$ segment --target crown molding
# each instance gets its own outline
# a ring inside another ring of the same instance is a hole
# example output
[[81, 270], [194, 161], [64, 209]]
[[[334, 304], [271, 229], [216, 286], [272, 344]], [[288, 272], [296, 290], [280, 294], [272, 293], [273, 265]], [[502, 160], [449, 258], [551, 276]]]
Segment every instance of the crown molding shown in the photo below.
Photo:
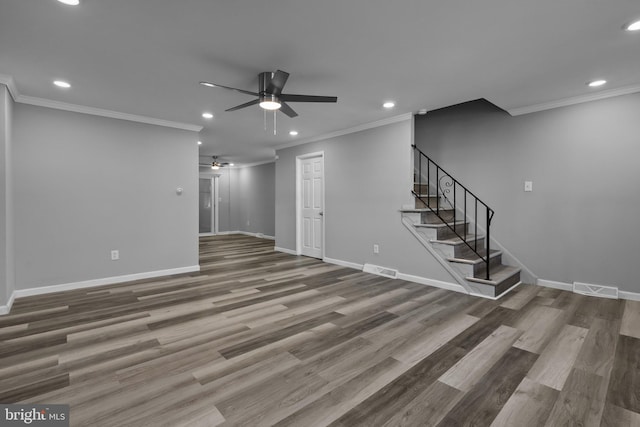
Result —
[[196, 132], [200, 132], [203, 128], [202, 126], [185, 123], [164, 120], [151, 117], [136, 115], [115, 111], [62, 102], [52, 100], [43, 98], [33, 97], [20, 94], [12, 76], [0, 74], [0, 84], [4, 84], [8, 89], [15, 102], [31, 105], [44, 107], [79, 113], [130, 121], [184, 130]]
[[266, 164], [274, 163], [277, 161], [274, 159], [271, 160], [263, 161], [253, 163], [238, 165], [235, 166], [235, 168], [245, 168], [258, 166]]
[[141, 116], [109, 110], [67, 103], [41, 98], [19, 95], [15, 102], [73, 112], [124, 120], [178, 129], [197, 132], [201, 131], [203, 127], [195, 125], [184, 123], [169, 121], [145, 116]]
[[312, 137], [292, 142], [279, 145], [275, 147], [275, 150], [279, 150], [309, 143], [328, 139], [354, 133], [403, 121], [409, 120], [413, 117], [413, 113], [407, 113], [371, 122], [325, 134]]
[[504, 108], [510, 115], [515, 116], [536, 112], [588, 102], [619, 96], [640, 92], [640, 85], [634, 85], [613, 89], [600, 91], [596, 93], [582, 95], [544, 103], [515, 108]]
[[14, 100], [15, 101], [19, 95], [13, 77], [11, 76], [0, 74], [0, 84], [4, 85], [8, 88], [9, 92]]

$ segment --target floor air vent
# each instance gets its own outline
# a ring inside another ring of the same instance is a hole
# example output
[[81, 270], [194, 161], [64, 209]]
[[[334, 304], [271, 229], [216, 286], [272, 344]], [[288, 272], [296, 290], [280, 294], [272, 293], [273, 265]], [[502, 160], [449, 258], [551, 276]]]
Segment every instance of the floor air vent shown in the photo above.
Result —
[[615, 287], [598, 285], [575, 282], [573, 284], [573, 292], [585, 295], [602, 297], [607, 298], [618, 299], [618, 288]]
[[365, 264], [362, 271], [369, 273], [391, 278], [396, 279], [398, 274], [398, 270], [383, 267], [370, 264]]

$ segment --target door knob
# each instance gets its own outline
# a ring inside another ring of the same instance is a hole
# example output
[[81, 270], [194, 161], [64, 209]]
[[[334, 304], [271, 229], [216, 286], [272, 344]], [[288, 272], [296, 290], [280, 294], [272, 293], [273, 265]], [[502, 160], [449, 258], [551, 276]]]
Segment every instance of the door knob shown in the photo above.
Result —
[[319, 215], [322, 216], [325, 214], [323, 212], [319, 212]]

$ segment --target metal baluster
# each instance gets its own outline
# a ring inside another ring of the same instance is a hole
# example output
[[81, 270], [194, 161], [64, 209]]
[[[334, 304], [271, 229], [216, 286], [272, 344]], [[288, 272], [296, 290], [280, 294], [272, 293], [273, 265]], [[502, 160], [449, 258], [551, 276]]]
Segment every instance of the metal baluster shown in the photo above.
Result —
[[436, 202], [437, 206], [436, 211], [438, 217], [440, 216], [439, 211], [439, 204], [440, 198], [439, 191], [440, 187], [439, 182], [439, 172], [440, 168], [436, 164], [436, 179], [435, 183], [436, 187]]
[[426, 180], [427, 188], [427, 200], [429, 200], [430, 194], [430, 186], [429, 182], [430, 178], [430, 165], [431, 161], [427, 156], [427, 182]]
[[467, 212], [467, 192], [466, 188], [462, 187], [464, 188], [464, 211], [463, 222], [465, 222], [464, 229], [464, 240], [466, 243], [467, 239], [467, 228], [466, 224]]
[[453, 213], [453, 224], [454, 232], [457, 236], [458, 234], [458, 233], [456, 229], [456, 182], [452, 177], [453, 183], [453, 197], [454, 201], [453, 208], [454, 212]]
[[475, 232], [474, 241], [474, 250], [477, 254], [477, 242], [478, 224], [478, 220], [477, 211], [478, 199], [474, 197], [475, 199], [475, 216], [474, 214], [475, 221], [475, 225], [474, 234]]
[[486, 251], [487, 251], [486, 255], [487, 259], [486, 264], [487, 262], [486, 271], [486, 279], [490, 281], [490, 212], [489, 208], [485, 205], [486, 211]]

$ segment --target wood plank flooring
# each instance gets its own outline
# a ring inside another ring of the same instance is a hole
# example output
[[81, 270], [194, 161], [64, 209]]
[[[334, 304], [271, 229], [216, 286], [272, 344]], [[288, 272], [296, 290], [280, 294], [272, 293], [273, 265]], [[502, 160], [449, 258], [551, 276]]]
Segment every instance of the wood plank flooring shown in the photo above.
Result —
[[201, 238], [200, 247], [201, 272], [197, 273], [17, 299], [10, 314], [0, 317], [0, 403], [63, 403], [71, 406], [71, 425], [78, 426], [614, 426], [640, 426], [640, 303], [594, 298], [525, 284], [497, 302], [403, 281], [384, 278], [302, 257], [273, 252], [273, 241], [235, 235]]

